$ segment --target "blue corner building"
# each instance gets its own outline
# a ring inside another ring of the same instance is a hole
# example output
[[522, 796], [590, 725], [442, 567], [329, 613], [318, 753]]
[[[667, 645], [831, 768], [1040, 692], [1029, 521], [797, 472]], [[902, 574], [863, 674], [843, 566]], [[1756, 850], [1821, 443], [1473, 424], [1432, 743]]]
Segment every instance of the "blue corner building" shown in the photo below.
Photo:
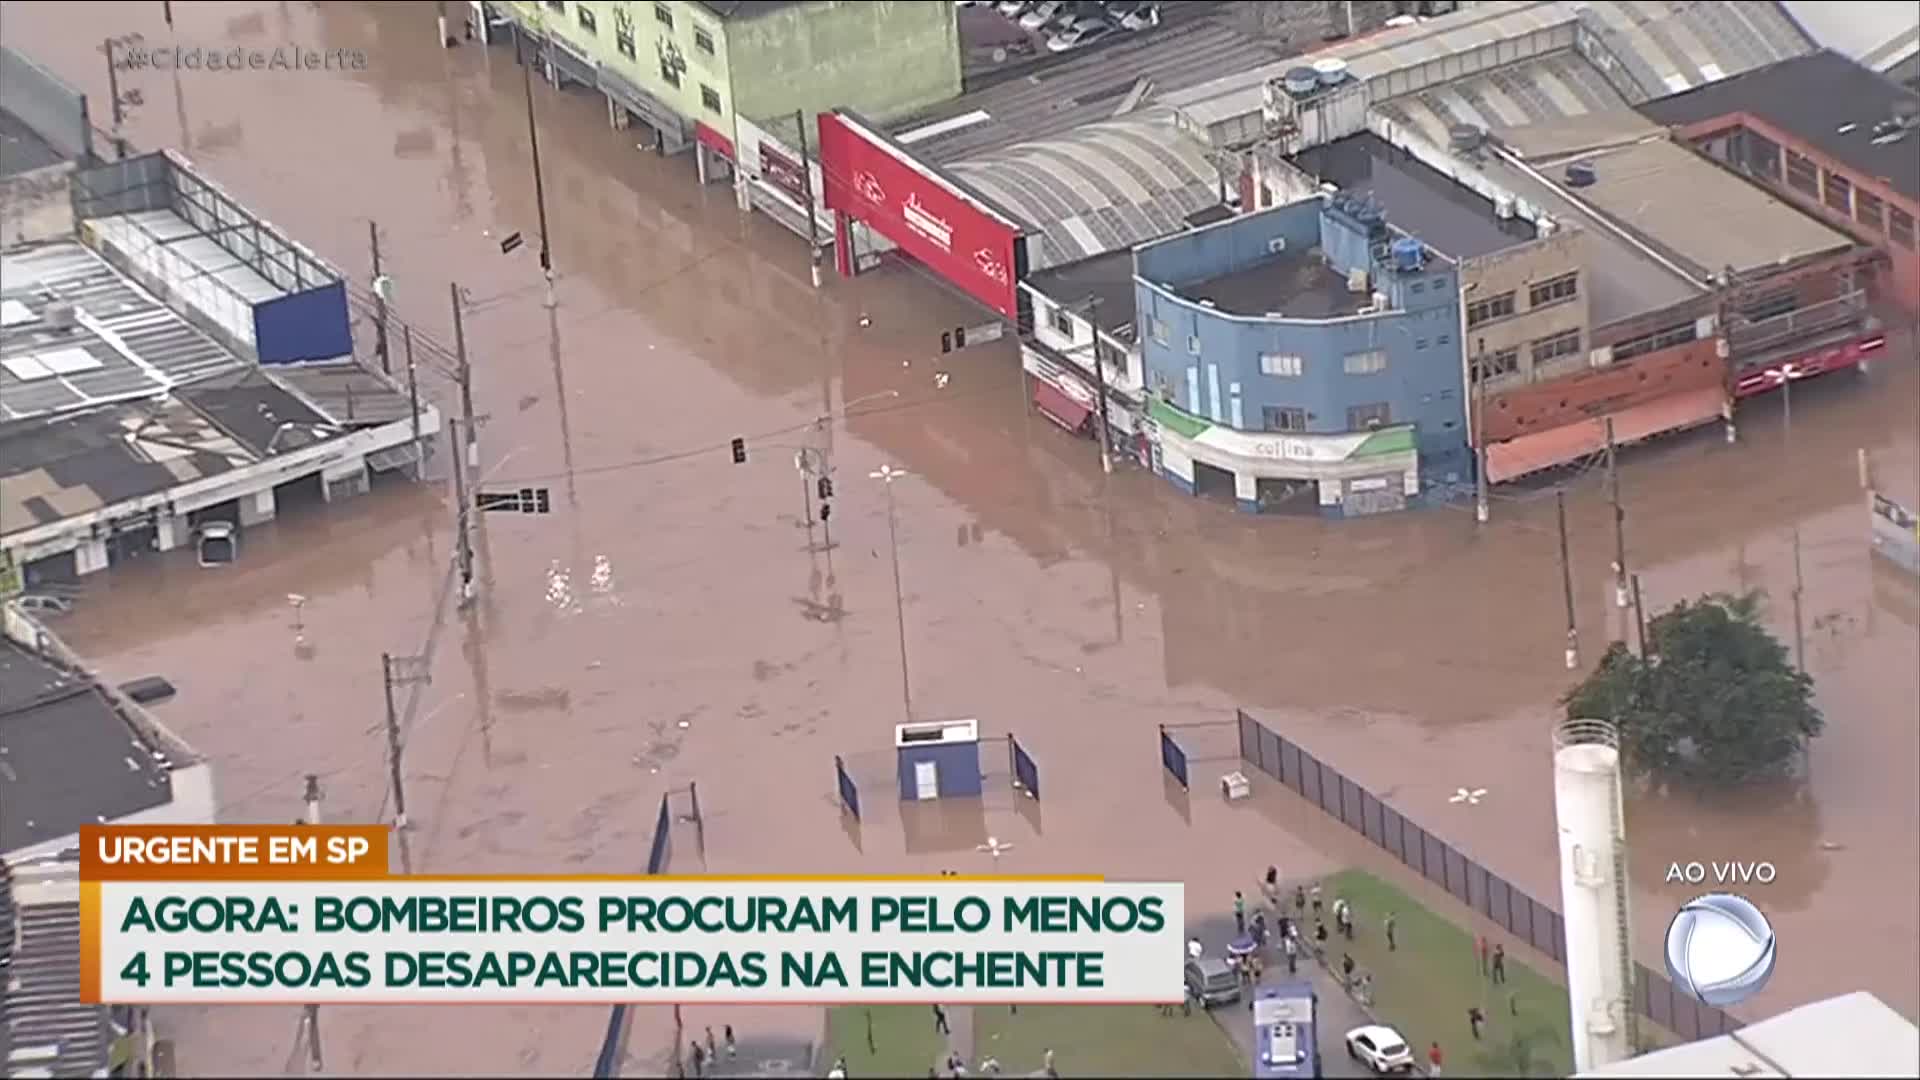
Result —
[[1438, 487], [1470, 481], [1460, 283], [1455, 262], [1391, 226], [1381, 208], [1362, 198], [1328, 195], [1234, 218], [1145, 245], [1135, 252], [1135, 282], [1154, 470], [1187, 493], [1231, 498], [1245, 512], [1302, 512], [1339, 517], [1405, 509]]

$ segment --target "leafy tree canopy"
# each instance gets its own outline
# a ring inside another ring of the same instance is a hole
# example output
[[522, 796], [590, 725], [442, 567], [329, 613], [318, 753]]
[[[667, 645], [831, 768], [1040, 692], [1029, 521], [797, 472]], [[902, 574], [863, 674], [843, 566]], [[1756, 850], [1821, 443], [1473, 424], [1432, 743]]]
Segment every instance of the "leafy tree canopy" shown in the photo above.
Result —
[[1655, 618], [1648, 629], [1648, 658], [1637, 657], [1621, 643], [1612, 644], [1598, 668], [1564, 698], [1569, 718], [1610, 719], [1618, 728], [1629, 769], [1660, 780], [1712, 785], [1730, 785], [1791, 774], [1809, 741], [1823, 730], [1824, 720], [1812, 701], [1812, 679], [1792, 667], [1786, 650], [1760, 623], [1762, 594], [1754, 592], [1739, 596], [1713, 595], [1680, 604]]

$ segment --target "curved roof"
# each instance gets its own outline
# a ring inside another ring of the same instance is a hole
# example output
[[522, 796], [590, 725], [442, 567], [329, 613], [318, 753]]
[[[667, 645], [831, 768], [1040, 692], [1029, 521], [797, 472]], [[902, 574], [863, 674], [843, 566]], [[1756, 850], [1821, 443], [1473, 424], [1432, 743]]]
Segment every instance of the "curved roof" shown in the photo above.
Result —
[[1171, 110], [1153, 109], [1119, 120], [1089, 124], [1048, 140], [1019, 144], [989, 156], [947, 166], [949, 171], [1023, 220], [1041, 242], [1028, 246], [1029, 269], [1037, 270], [1124, 248], [1186, 228], [1186, 216], [1219, 203], [1220, 174], [1203, 143], [1174, 127]]

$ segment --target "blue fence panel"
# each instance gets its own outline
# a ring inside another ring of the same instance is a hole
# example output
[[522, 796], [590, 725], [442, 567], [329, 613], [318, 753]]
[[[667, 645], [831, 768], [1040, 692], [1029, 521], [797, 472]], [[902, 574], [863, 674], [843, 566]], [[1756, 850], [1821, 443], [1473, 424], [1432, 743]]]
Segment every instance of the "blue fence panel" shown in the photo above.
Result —
[[835, 756], [835, 767], [839, 794], [843, 807], [856, 821], [860, 820], [861, 813], [857, 786], [846, 770], [842, 758]]
[[625, 1026], [628, 1005], [618, 1004], [612, 1008], [601, 1048], [596, 1058], [593, 1075], [596, 1080], [607, 1080], [617, 1075], [620, 1040]]
[[668, 796], [663, 795], [657, 817], [655, 831], [650, 850], [646, 872], [650, 875], [657, 875], [664, 872], [671, 859], [671, 816]]
[[343, 358], [353, 355], [350, 321], [345, 282], [334, 283], [255, 304], [253, 308], [255, 343], [261, 363], [268, 365]]
[[1180, 784], [1185, 789], [1190, 790], [1187, 756], [1182, 748], [1176, 743], [1168, 732], [1163, 729], [1160, 734], [1162, 758], [1164, 767]]
[[1037, 766], [1034, 760], [1014, 738], [1009, 736], [1015, 780], [1028, 795], [1037, 799], [1040, 795], [1040, 790]]

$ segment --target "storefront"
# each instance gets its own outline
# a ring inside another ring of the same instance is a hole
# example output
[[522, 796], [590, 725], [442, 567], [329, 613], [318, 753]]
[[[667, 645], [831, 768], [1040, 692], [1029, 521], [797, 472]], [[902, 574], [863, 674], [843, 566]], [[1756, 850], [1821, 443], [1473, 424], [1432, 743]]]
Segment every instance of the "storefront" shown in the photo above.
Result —
[[1246, 432], [1213, 424], [1153, 397], [1147, 408], [1154, 470], [1187, 494], [1207, 494], [1206, 476], [1230, 476], [1234, 502], [1241, 511], [1252, 513], [1305, 512], [1332, 517], [1362, 516], [1405, 509], [1417, 501], [1421, 490], [1414, 425], [1401, 425], [1365, 432], [1333, 434]]
[[[1022, 364], [1030, 379], [1033, 404], [1037, 411], [1063, 428], [1088, 438], [1098, 438], [1099, 395], [1086, 374], [1076, 367], [1047, 355], [1051, 350], [1022, 341]], [[1109, 387], [1106, 416], [1111, 444], [1117, 452], [1123, 451], [1140, 459], [1142, 465], [1151, 465], [1137, 405]]]
[[1623, 446], [1668, 433], [1693, 428], [1719, 420], [1728, 414], [1729, 404], [1725, 389], [1717, 386], [1685, 391], [1612, 412], [1487, 446], [1487, 473], [1491, 483], [1502, 483], [1542, 470], [1572, 463], [1605, 450], [1611, 421], [1614, 444]]
[[690, 145], [691, 139], [686, 121], [671, 107], [607, 65], [599, 65], [595, 71], [594, 82], [613, 107], [620, 108], [655, 132], [659, 152], [670, 155], [680, 153]]

